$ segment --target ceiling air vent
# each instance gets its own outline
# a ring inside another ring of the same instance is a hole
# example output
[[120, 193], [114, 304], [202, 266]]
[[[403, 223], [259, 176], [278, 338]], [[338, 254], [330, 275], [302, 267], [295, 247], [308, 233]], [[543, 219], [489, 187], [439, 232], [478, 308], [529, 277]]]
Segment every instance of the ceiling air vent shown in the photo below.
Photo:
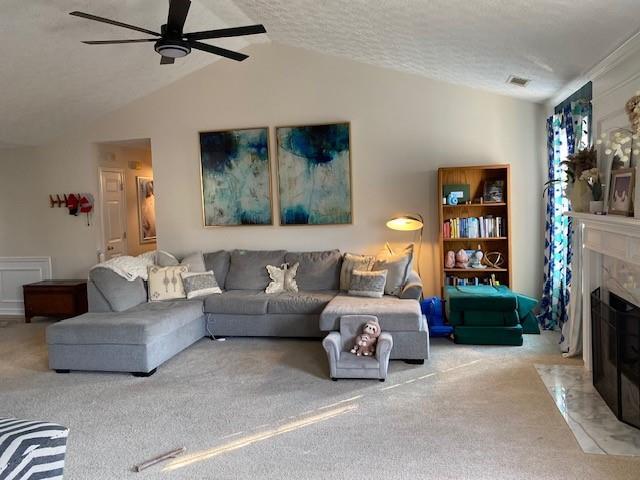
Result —
[[526, 87], [530, 81], [531, 80], [523, 78], [512, 75], [508, 78], [507, 83], [509, 84], [521, 87]]

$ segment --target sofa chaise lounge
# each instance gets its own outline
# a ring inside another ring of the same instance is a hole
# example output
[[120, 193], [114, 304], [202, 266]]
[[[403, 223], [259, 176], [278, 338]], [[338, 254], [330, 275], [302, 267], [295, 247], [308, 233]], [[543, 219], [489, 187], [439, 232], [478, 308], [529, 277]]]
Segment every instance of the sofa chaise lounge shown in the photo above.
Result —
[[[390, 357], [420, 364], [429, 356], [428, 325], [418, 306], [423, 287], [420, 278], [412, 272], [398, 297], [388, 296], [379, 299], [351, 297], [340, 291], [342, 256], [338, 250], [315, 252], [259, 251], [235, 250], [206, 253], [204, 259], [207, 270], [212, 270], [223, 292], [192, 300], [148, 302], [146, 284], [139, 278], [131, 283], [107, 268], [94, 268], [90, 273], [88, 284], [89, 313], [53, 324], [46, 329], [50, 368], [60, 372], [74, 370], [130, 372], [135, 375], [148, 376], [162, 363], [208, 334], [219, 336], [324, 337], [323, 332], [339, 330], [340, 316], [352, 314], [373, 315], [378, 317], [383, 331], [392, 333], [394, 346]], [[296, 279], [299, 289], [297, 293], [268, 294], [264, 291], [270, 280], [265, 266], [300, 263]]]

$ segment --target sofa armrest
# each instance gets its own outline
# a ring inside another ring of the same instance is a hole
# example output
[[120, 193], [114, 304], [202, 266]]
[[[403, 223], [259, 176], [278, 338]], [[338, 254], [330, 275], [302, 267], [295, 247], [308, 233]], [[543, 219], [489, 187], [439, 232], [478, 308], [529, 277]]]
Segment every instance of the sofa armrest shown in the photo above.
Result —
[[390, 333], [386, 332], [382, 332], [378, 339], [378, 341], [375, 355], [379, 365], [379, 378], [383, 380], [386, 379], [387, 375], [388, 368], [390, 355], [393, 344], [393, 339]]
[[390, 333], [386, 332], [382, 332], [378, 338], [375, 355], [378, 361], [381, 362], [387, 357], [389, 356], [393, 345], [393, 339]]
[[342, 340], [340, 333], [335, 331], [331, 332], [323, 339], [322, 344], [326, 352], [329, 361], [330, 371], [330, 378], [336, 378], [337, 364], [340, 357]]
[[419, 301], [422, 295], [423, 285], [422, 281], [418, 274], [413, 270], [408, 276], [404, 286], [398, 298], [405, 299], [414, 299]]
[[108, 302], [92, 280], [90, 278], [87, 282], [87, 287], [88, 309], [89, 312], [113, 312], [113, 310]]
[[93, 303], [96, 298], [95, 293], [99, 292], [108, 305], [111, 311], [119, 312], [124, 311], [143, 303], [147, 303], [147, 291], [144, 282], [140, 277], [132, 281], [127, 280], [108, 268], [100, 267], [95, 267], [89, 273], [89, 279], [98, 292], [91, 292], [92, 298], [89, 303], [89, 311], [103, 311], [106, 307], [103, 302]]

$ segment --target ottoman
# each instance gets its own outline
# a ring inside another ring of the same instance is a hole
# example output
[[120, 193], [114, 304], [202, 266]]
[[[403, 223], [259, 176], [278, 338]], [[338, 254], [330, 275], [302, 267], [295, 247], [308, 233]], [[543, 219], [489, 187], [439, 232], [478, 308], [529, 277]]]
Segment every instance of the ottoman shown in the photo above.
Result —
[[0, 418], [0, 478], [20, 479], [24, 478], [51, 479], [63, 479], [63, 473], [66, 449], [66, 442], [69, 432], [67, 428], [53, 423], [23, 420], [12, 418]]
[[497, 287], [485, 285], [474, 286], [456, 287], [449, 286], [445, 288], [445, 307], [448, 321], [454, 328], [454, 339], [456, 343], [482, 345], [500, 345], [521, 346], [523, 342], [522, 336], [523, 332], [518, 311], [518, 302], [517, 295], [504, 286]]
[[394, 347], [391, 353], [391, 359], [403, 360], [408, 363], [423, 364], [425, 359], [429, 359], [429, 330], [426, 317], [421, 313], [419, 301], [411, 299], [403, 299], [386, 295], [381, 298], [358, 297], [339, 294], [333, 298], [321, 313], [319, 325], [321, 331], [339, 331], [341, 318], [350, 315], [371, 315], [377, 318], [383, 331], [392, 334]]

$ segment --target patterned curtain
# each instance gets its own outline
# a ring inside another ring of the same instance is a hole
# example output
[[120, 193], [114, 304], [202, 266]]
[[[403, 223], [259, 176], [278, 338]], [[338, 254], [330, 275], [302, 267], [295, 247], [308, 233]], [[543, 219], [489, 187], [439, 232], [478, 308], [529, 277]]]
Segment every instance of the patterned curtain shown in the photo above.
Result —
[[563, 112], [552, 116], [547, 121], [547, 143], [549, 167], [548, 172], [550, 185], [547, 191], [545, 252], [544, 265], [544, 282], [541, 306], [541, 313], [538, 318], [540, 324], [543, 329], [551, 330], [560, 327], [567, 321], [568, 315], [567, 310], [570, 298], [569, 288], [571, 283], [571, 253], [572, 230], [571, 219], [563, 214], [570, 210], [570, 203], [567, 197], [567, 179], [566, 167], [560, 164], [570, 155], [590, 145], [591, 102], [574, 102], [565, 106]]

